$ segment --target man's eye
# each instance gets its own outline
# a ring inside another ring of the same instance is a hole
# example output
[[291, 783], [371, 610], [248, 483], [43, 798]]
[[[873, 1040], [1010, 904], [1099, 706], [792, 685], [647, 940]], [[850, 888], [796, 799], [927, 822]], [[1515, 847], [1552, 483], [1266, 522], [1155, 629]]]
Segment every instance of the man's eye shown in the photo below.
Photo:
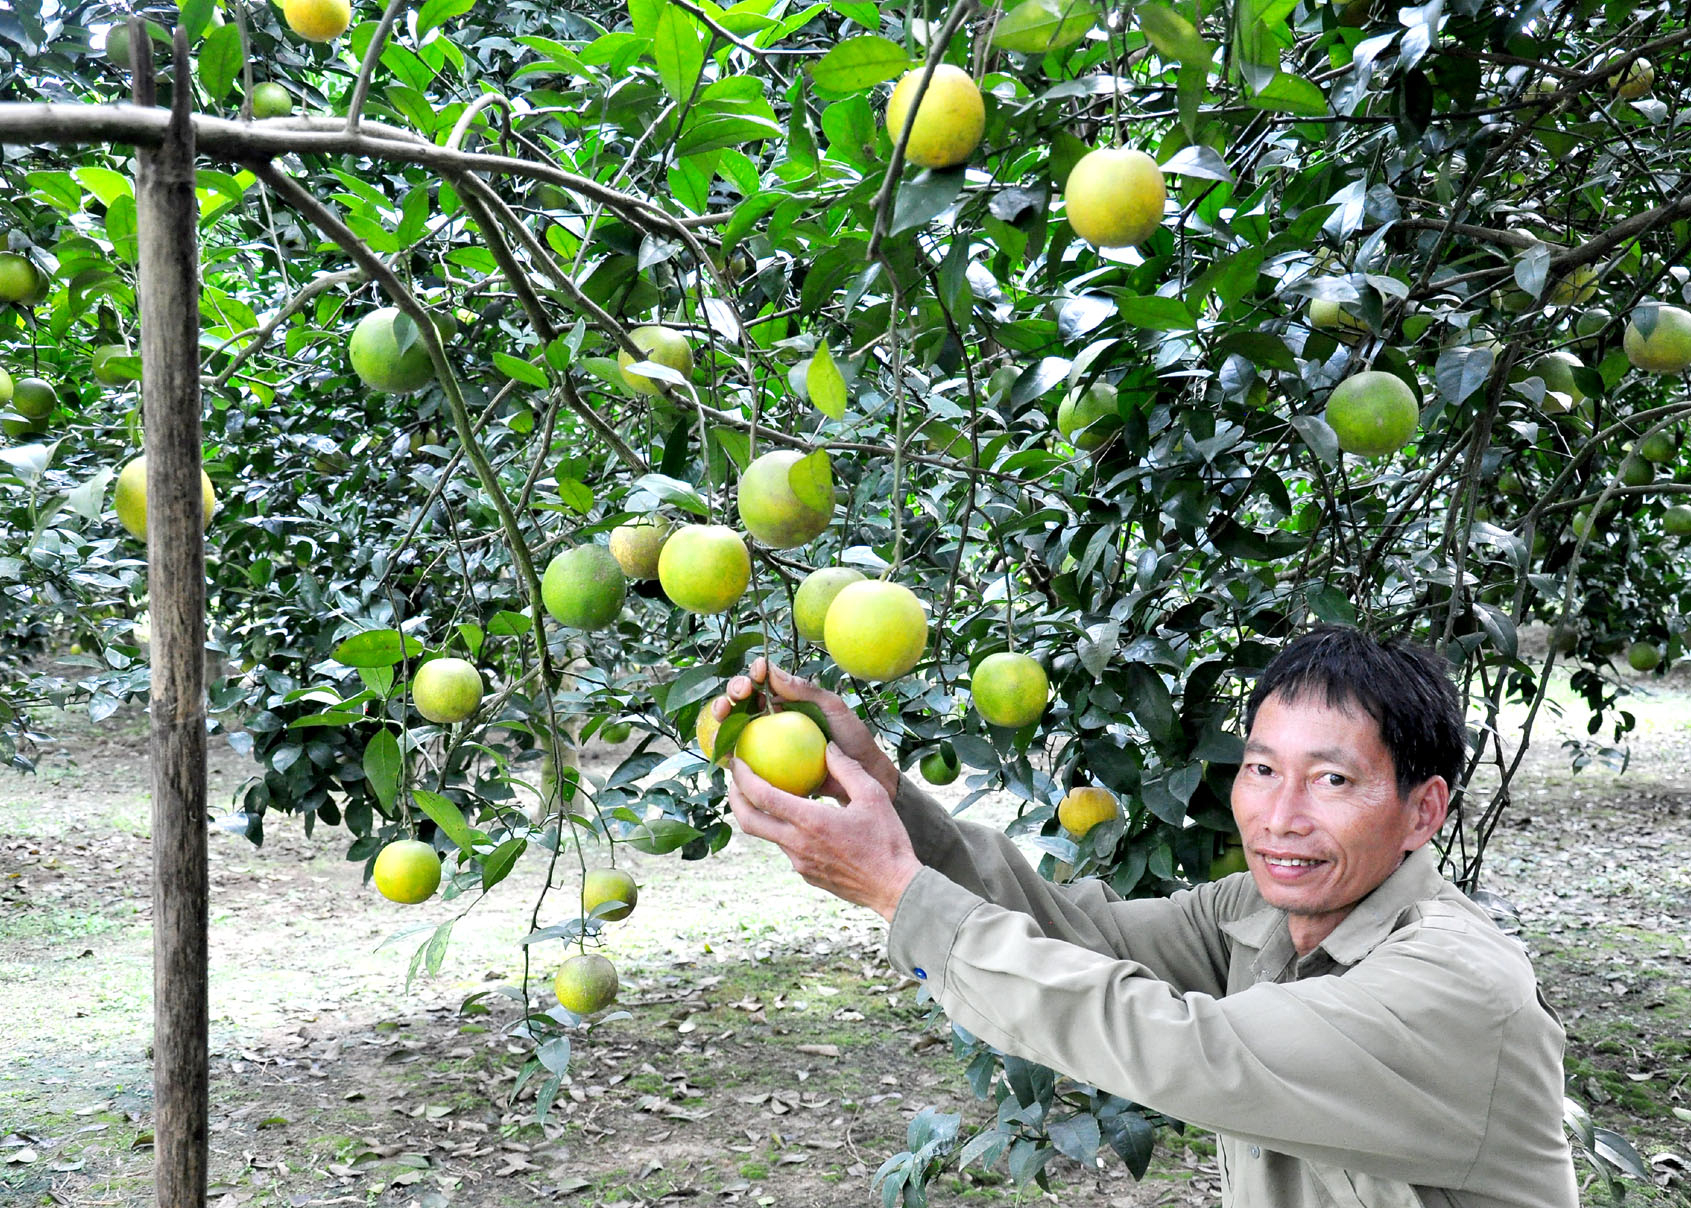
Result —
[[1341, 787], [1348, 783], [1348, 778], [1342, 774], [1336, 773], [1328, 773], [1324, 775], [1324, 779], [1329, 786], [1334, 787]]

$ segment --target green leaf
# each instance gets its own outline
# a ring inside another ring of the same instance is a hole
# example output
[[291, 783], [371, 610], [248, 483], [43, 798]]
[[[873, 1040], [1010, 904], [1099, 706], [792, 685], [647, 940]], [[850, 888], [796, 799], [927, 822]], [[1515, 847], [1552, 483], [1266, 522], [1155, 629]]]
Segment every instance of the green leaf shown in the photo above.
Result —
[[826, 451], [819, 449], [798, 460], [789, 469], [789, 485], [797, 498], [807, 507], [832, 513], [834, 506], [834, 486], [830, 460]]
[[377, 667], [392, 666], [407, 657], [415, 657], [423, 651], [423, 645], [416, 638], [401, 635], [397, 630], [389, 628], [361, 632], [345, 640], [336, 648], [333, 657], [344, 665], [352, 667]]
[[1179, 299], [1155, 296], [1121, 298], [1116, 305], [1122, 319], [1131, 326], [1155, 330], [1191, 330], [1196, 322], [1184, 302]]
[[1190, 22], [1163, 4], [1140, 5], [1135, 15], [1142, 30], [1164, 60], [1185, 63], [1208, 63], [1213, 57], [1214, 47], [1202, 38]]
[[197, 40], [210, 23], [215, 6], [215, 0], [179, 0], [179, 23], [183, 28], [190, 42]]
[[120, 197], [133, 197], [132, 183], [128, 176], [109, 169], [91, 166], [74, 168], [72, 175], [87, 190], [95, 195], [102, 205], [109, 207]]
[[847, 400], [847, 389], [845, 380], [833, 358], [825, 340], [818, 347], [806, 371], [806, 385], [811, 403], [829, 417], [837, 421], [844, 418]]
[[846, 39], [837, 45], [811, 67], [811, 76], [818, 92], [825, 96], [837, 97], [872, 87], [895, 77], [910, 69], [913, 62], [902, 46], [878, 35], [863, 35]]
[[1024, 0], [1002, 18], [994, 30], [990, 44], [997, 48], [1032, 55], [1063, 49], [1081, 40], [1098, 23], [1098, 8], [1088, 0]]
[[447, 836], [460, 850], [467, 853], [473, 851], [475, 834], [468, 826], [460, 810], [453, 802], [441, 795], [421, 789], [415, 789], [412, 793], [413, 801]]
[[475, 0], [428, 0], [418, 12], [416, 37], [420, 44], [429, 32], [454, 17], [469, 11], [474, 7]]
[[954, 204], [965, 181], [966, 173], [964, 169], [942, 171], [925, 171], [901, 185], [889, 233], [894, 235], [925, 225]]
[[822, 732], [825, 738], [831, 740], [831, 728], [826, 716], [820, 705], [810, 701], [783, 701], [781, 705], [781, 710], [801, 713], [815, 723]]
[[661, 474], [651, 473], [640, 477], [632, 484], [634, 491], [644, 490], [656, 496], [660, 501], [674, 505], [700, 516], [708, 517], [711, 513], [707, 502], [691, 484]]
[[702, 832], [682, 821], [666, 818], [659, 818], [643, 824], [633, 831], [625, 841], [639, 851], [647, 854], [660, 855], [669, 853], [702, 836]]
[[537, 389], [544, 389], [549, 385], [546, 372], [529, 362], [502, 352], [494, 351], [491, 356], [495, 366], [512, 379]]
[[1326, 116], [1329, 112], [1327, 98], [1318, 86], [1303, 78], [1280, 70], [1261, 91], [1247, 98], [1248, 104], [1257, 108], [1308, 116]]
[[591, 489], [576, 479], [566, 477], [557, 480], [557, 492], [563, 505], [584, 516], [590, 512], [594, 501], [594, 495]]
[[532, 618], [524, 613], [507, 610], [502, 610], [495, 613], [488, 623], [487, 632], [489, 636], [517, 636], [528, 633], [532, 625]]
[[516, 861], [526, 849], [527, 841], [521, 838], [514, 838], [503, 843], [486, 858], [483, 868], [482, 887], [484, 892], [490, 890], [508, 876]]
[[368, 782], [378, 801], [384, 809], [391, 809], [397, 799], [399, 780], [402, 768], [402, 756], [398, 740], [392, 731], [384, 727], [370, 738], [363, 753], [363, 768]]
[[202, 83], [213, 100], [221, 100], [230, 90], [241, 69], [242, 55], [239, 27], [234, 22], [212, 29], [199, 49], [199, 72]]
[[660, 78], [672, 98], [683, 104], [691, 99], [703, 68], [704, 54], [701, 35], [694, 18], [676, 5], [666, 5], [657, 23], [653, 36], [653, 50]]

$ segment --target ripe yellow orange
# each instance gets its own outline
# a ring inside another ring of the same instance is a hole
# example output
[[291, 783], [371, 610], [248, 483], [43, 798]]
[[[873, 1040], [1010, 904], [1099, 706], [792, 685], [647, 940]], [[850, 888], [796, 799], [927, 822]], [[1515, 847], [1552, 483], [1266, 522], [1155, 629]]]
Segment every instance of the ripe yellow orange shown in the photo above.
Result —
[[619, 980], [615, 966], [610, 960], [600, 954], [578, 954], [564, 962], [554, 980], [554, 990], [560, 1005], [577, 1015], [584, 1017], [607, 1007], [615, 1001], [619, 990]]
[[638, 898], [638, 887], [633, 877], [626, 871], [614, 868], [596, 868], [588, 871], [583, 879], [582, 898], [583, 912], [590, 915], [605, 903], [621, 903], [601, 912], [597, 917], [607, 921], [616, 921], [627, 917], [635, 908]]
[[563, 626], [590, 631], [604, 628], [614, 623], [620, 614], [626, 595], [626, 581], [622, 567], [609, 549], [596, 545], [584, 545], [562, 551], [549, 562], [542, 580], [542, 600], [548, 612]]
[[1071, 171], [1064, 186], [1067, 219], [1077, 234], [1096, 248], [1135, 246], [1148, 240], [1160, 226], [1167, 197], [1166, 186], [1160, 168], [1152, 158], [1141, 151], [1123, 148], [1101, 148], [1083, 156]]
[[355, 372], [368, 388], [386, 393], [407, 394], [421, 389], [435, 379], [434, 367], [424, 340], [413, 329], [411, 342], [402, 350], [395, 325], [401, 314], [397, 307], [383, 307], [364, 316], [356, 326], [348, 346], [350, 361]]
[[1642, 370], [1666, 374], [1680, 374], [1691, 368], [1691, 313], [1676, 307], [1648, 303], [1638, 309], [1626, 328], [1623, 343], [1626, 354], [1633, 365]]
[[1340, 447], [1344, 452], [1366, 457], [1380, 457], [1396, 452], [1413, 436], [1420, 419], [1415, 394], [1401, 378], [1383, 371], [1365, 371], [1346, 379], [1329, 396], [1325, 418], [1337, 436]]
[[[943, 169], [966, 163], [980, 143], [985, 127], [985, 106], [979, 87], [966, 71], [949, 63], [936, 66], [916, 112], [905, 150], [906, 160], [922, 168]], [[889, 136], [895, 145], [908, 119], [924, 68], [914, 68], [898, 81], [887, 106], [886, 119]]]
[[674, 528], [668, 521], [659, 517], [645, 517], [627, 524], [619, 525], [612, 530], [609, 540], [609, 549], [628, 579], [649, 580], [657, 577], [659, 554]]
[[480, 704], [483, 693], [483, 683], [478, 669], [469, 661], [459, 658], [436, 658], [422, 665], [415, 674], [412, 684], [412, 698], [420, 714], [429, 721], [439, 724], [450, 724], [464, 721], [474, 715]]
[[681, 527], [665, 543], [659, 557], [659, 583], [667, 598], [682, 609], [703, 615], [725, 612], [737, 602], [749, 583], [751, 566], [749, 552], [741, 535], [727, 526], [694, 524]]
[[847, 673], [864, 680], [893, 680], [909, 672], [918, 663], [927, 644], [927, 617], [923, 605], [913, 592], [902, 585], [876, 579], [845, 585], [828, 609], [824, 624], [824, 644], [830, 656]]
[[866, 576], [853, 568], [834, 566], [821, 568], [808, 574], [795, 592], [793, 604], [794, 625], [800, 636], [814, 642], [824, 641], [826, 615], [836, 597], [848, 584], [865, 581]]
[[401, 840], [387, 844], [377, 855], [372, 874], [375, 886], [382, 895], [392, 901], [404, 904], [417, 904], [433, 896], [441, 881], [441, 862], [433, 847], [419, 840]]
[[827, 778], [826, 739], [821, 730], [810, 717], [795, 710], [757, 716], [747, 723], [736, 742], [733, 754], [771, 785], [798, 796], [810, 796], [820, 788]]
[[704, 708], [700, 711], [695, 728], [695, 738], [706, 761], [714, 762], [714, 745], [716, 736], [721, 724], [714, 714], [711, 701], [707, 701]]
[[351, 18], [350, 0], [282, 0], [283, 15], [287, 24], [295, 33], [309, 41], [327, 43], [348, 29]]
[[1083, 837], [1098, 824], [1119, 816], [1120, 808], [1116, 798], [1109, 790], [1095, 786], [1080, 786], [1070, 790], [1060, 801], [1057, 813], [1059, 824], [1077, 840]]
[[832, 518], [832, 501], [825, 507], [816, 507], [799, 497], [790, 482], [791, 471], [806, 455], [799, 450], [785, 449], [763, 454], [753, 460], [740, 477], [737, 492], [738, 512], [746, 530], [761, 543], [775, 549], [793, 548], [812, 540], [825, 530]]
[[[644, 360], [673, 369], [684, 378], [691, 379], [694, 369], [694, 360], [689, 341], [679, 332], [661, 325], [649, 325], [635, 328], [629, 334], [634, 344], [645, 352]], [[630, 367], [638, 361], [624, 349], [619, 349], [617, 359], [623, 381], [639, 394], [657, 395], [667, 383], [644, 374], [631, 371]]]
[[1047, 675], [1039, 663], [1026, 653], [998, 652], [981, 659], [971, 674], [971, 690], [976, 710], [991, 725], [1019, 729], [1038, 720], [1046, 708], [1049, 688]]
[[[132, 535], [143, 541], [147, 537], [146, 458], [143, 454], [129, 462], [119, 474], [114, 494], [114, 506], [119, 520]], [[216, 508], [216, 496], [208, 475], [202, 468], [201, 477], [204, 526], [208, 526]]]

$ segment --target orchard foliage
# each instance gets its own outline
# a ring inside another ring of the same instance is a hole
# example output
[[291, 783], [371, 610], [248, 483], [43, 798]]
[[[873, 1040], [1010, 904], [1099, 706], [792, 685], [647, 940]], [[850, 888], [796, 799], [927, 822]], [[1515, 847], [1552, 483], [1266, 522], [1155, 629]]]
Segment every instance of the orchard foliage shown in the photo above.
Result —
[[[352, 29], [327, 45], [301, 41], [266, 3], [190, 0], [144, 10], [160, 36], [185, 26], [195, 59], [181, 74], [158, 41], [162, 99], [189, 87], [201, 122], [205, 459], [221, 502], [208, 536], [215, 724], [259, 763], [232, 817], [257, 842], [272, 813], [345, 829], [354, 861], [416, 833], [445, 855], [448, 898], [474, 898], [525, 858], [559, 859], [574, 827], [699, 860], [729, 841], [721, 777], [685, 745], [721, 681], [761, 651], [841, 689], [910, 768], [938, 750], [959, 760], [973, 794], [1010, 790], [1050, 875], [1102, 877], [1125, 896], [1201, 881], [1233, 830], [1227, 805], [1243, 693], [1283, 640], [1316, 619], [1413, 634], [1447, 652], [1471, 704], [1475, 760], [1498, 766], [1486, 794], [1461, 797], [1447, 863], [1471, 887], [1530, 732], [1495, 731], [1505, 703], [1541, 705], [1551, 662], [1573, 659], [1597, 753], [1631, 726], [1611, 659], [1636, 640], [1684, 653], [1680, 526], [1662, 523], [1691, 480], [1680, 449], [1686, 380], [1632, 368], [1622, 334], [1643, 304], [1691, 298], [1691, 50], [1682, 5], [1628, 0], [1232, 0], [1034, 0], [1018, 7], [630, 0], [625, 8], [462, 0], [354, 10]], [[0, 15], [0, 229], [46, 276], [45, 292], [0, 311], [4, 368], [51, 382], [58, 401], [44, 422], [10, 414], [0, 459], [6, 754], [28, 767], [31, 703], [79, 703], [100, 717], [147, 692], [145, 555], [112, 518], [110, 480], [139, 447], [131, 148], [92, 126], [129, 79], [103, 50], [116, 7], [19, 0]], [[751, 590], [724, 616], [693, 616], [639, 580], [615, 626], [589, 635], [553, 625], [539, 603], [538, 567], [636, 516], [735, 524], [736, 476], [771, 447], [827, 453], [809, 469], [839, 501], [823, 535], [790, 551], [756, 546]], [[1018, 1178], [1035, 1178], [1052, 1151], [1088, 1157], [1105, 1143], [1140, 1167], [1151, 1129], [1129, 1106], [957, 1039], [978, 1089], [999, 1100], [998, 1125], [958, 1152], [955, 1124], [925, 1116], [880, 1186], [915, 1203], [938, 1163], [1006, 1155]], [[791, 592], [809, 569], [836, 563], [905, 584], [928, 604], [931, 642], [911, 675], [878, 685], [847, 680], [792, 627]], [[1162, 224], [1135, 248], [1095, 251], [1065, 221], [1068, 170], [1105, 145], [1139, 149], [1160, 163], [1170, 194]], [[915, 169], [882, 118], [891, 83], [930, 60], [963, 68], [985, 96], [985, 137], [963, 168]], [[1374, 459], [1342, 454], [1324, 407], [1341, 380], [1365, 369], [1392, 373], [1415, 392], [1420, 425], [1406, 448]], [[1042, 720], [1014, 731], [987, 726], [970, 706], [970, 667], [1008, 649], [1035, 655], [1054, 693]], [[413, 395], [376, 393], [352, 371], [346, 346], [361, 317], [395, 304], [394, 341], [428, 348], [436, 379]], [[417, 661], [442, 654], [474, 661], [489, 693], [468, 723], [428, 724], [407, 698]], [[631, 330], [656, 323], [687, 333], [697, 361], [692, 380], [658, 366], [656, 394], [628, 387]], [[1125, 809], [1075, 842], [1054, 817], [1067, 789], [1106, 786]], [[640, 742], [607, 777], [582, 777], [569, 751], [625, 720]], [[549, 1102], [568, 1056], [557, 1012], [529, 1017]], [[1077, 394], [1113, 400], [1116, 423], [1059, 432], [1059, 405]], [[288, 90], [296, 116], [249, 122], [241, 99], [263, 81]], [[600, 919], [570, 918], [532, 938], [599, 939]], [[53, 676], [28, 657], [68, 641], [74, 675]], [[1535, 621], [1552, 627], [1549, 656], [1527, 657], [1519, 633]], [[449, 922], [418, 955], [437, 965]]]

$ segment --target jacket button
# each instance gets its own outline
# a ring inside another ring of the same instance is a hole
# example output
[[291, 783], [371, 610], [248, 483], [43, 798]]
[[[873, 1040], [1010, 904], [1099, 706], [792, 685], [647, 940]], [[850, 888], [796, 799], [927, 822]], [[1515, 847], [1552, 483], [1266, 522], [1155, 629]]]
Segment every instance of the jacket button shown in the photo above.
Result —
[[1261, 1154], [1260, 1147], [1253, 1145], [1248, 1148], [1249, 1156], [1254, 1159], [1260, 1158]]

